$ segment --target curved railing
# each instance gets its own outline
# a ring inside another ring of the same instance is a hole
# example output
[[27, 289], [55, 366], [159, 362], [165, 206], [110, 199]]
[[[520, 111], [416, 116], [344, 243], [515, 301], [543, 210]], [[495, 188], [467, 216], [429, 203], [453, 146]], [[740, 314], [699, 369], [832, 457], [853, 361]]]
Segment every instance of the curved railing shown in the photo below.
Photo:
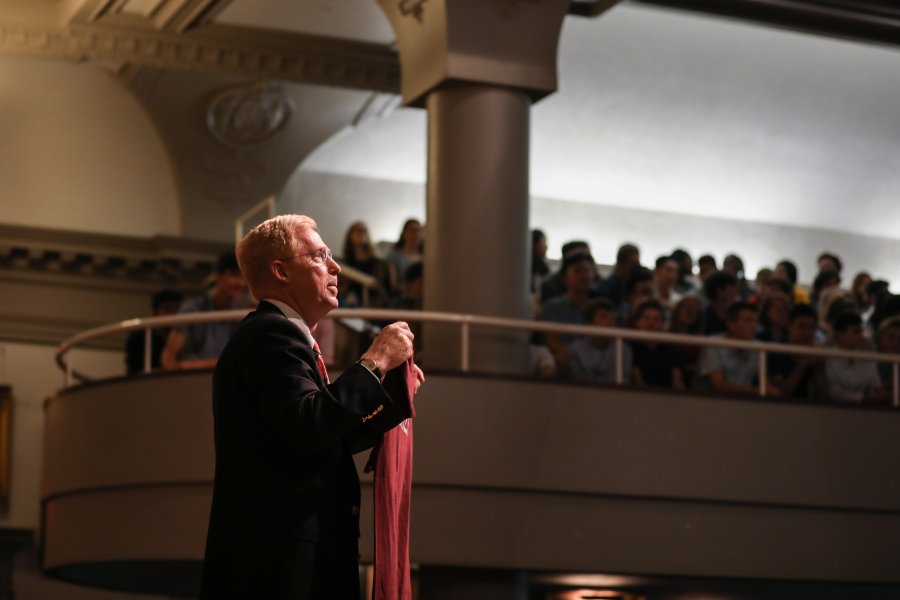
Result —
[[[552, 333], [610, 338], [614, 341], [616, 384], [624, 384], [623, 343], [629, 340], [656, 342], [684, 346], [716, 347], [751, 351], [758, 353], [759, 369], [759, 395], [764, 397], [767, 377], [767, 354], [773, 353], [824, 358], [839, 358], [892, 364], [892, 405], [900, 408], [900, 354], [887, 354], [859, 351], [848, 351], [830, 347], [804, 346], [660, 332], [650, 332], [628, 329], [564, 324], [464, 314], [406, 310], [364, 309], [335, 309], [328, 316], [335, 320], [351, 318], [380, 321], [404, 321], [453, 324], [460, 327], [460, 371], [470, 372], [470, 332], [473, 327]], [[130, 319], [84, 331], [62, 342], [56, 352], [56, 362], [66, 374], [66, 386], [72, 385], [73, 381], [90, 381], [89, 377], [75, 371], [66, 361], [66, 355], [71, 349], [88, 341], [114, 334], [138, 330], [145, 331], [144, 372], [151, 372], [151, 333], [153, 328], [202, 323], [241, 320], [249, 310], [230, 310], [205, 312], [171, 316]]]

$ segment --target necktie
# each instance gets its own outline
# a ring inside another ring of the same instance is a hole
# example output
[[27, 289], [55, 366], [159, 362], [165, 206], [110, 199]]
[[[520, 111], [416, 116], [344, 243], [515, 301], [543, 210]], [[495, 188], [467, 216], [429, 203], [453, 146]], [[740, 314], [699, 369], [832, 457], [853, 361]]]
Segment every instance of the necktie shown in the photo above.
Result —
[[330, 382], [325, 364], [319, 347], [317, 342], [313, 342], [313, 347], [316, 363], [320, 374], [326, 384], [329, 384]]

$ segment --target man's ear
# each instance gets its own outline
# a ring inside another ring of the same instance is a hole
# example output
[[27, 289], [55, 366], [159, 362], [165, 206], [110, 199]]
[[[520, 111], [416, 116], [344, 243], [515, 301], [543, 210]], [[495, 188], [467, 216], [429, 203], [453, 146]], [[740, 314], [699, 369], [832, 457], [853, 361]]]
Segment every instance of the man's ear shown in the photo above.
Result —
[[288, 277], [282, 261], [278, 260], [274, 260], [270, 265], [270, 269], [272, 273], [276, 280], [283, 283], [287, 283]]

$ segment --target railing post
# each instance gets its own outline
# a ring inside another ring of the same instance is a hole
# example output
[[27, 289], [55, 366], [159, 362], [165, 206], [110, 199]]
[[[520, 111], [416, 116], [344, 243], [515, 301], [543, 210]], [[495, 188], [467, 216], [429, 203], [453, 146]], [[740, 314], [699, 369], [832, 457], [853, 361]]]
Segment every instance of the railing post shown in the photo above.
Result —
[[152, 369], [152, 328], [149, 327], [144, 330], [144, 350], [143, 373], [150, 373]]
[[624, 385], [624, 377], [623, 340], [620, 336], [616, 336], [614, 340], [615, 346], [615, 381], [617, 385]]
[[469, 323], [464, 320], [461, 324], [461, 369], [463, 373], [468, 372], [469, 368]]
[[767, 364], [766, 359], [767, 355], [766, 350], [763, 349], [759, 351], [759, 367], [758, 371], [759, 385], [759, 396], [764, 398], [766, 394]]
[[370, 301], [369, 292], [369, 288], [365, 285], [361, 285], [362, 292], [361, 303], [363, 307], [369, 307]]

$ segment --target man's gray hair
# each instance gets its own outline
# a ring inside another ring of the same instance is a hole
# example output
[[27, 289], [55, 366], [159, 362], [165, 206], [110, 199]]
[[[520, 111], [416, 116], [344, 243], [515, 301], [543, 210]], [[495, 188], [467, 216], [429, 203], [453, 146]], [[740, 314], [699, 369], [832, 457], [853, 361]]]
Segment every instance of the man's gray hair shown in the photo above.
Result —
[[270, 265], [272, 260], [288, 258], [302, 252], [302, 248], [296, 247], [295, 238], [298, 231], [308, 228], [317, 231], [317, 224], [312, 218], [304, 215], [288, 214], [271, 218], [253, 228], [236, 246], [237, 260], [252, 293], [259, 299], [256, 291], [263, 288], [271, 282]]

